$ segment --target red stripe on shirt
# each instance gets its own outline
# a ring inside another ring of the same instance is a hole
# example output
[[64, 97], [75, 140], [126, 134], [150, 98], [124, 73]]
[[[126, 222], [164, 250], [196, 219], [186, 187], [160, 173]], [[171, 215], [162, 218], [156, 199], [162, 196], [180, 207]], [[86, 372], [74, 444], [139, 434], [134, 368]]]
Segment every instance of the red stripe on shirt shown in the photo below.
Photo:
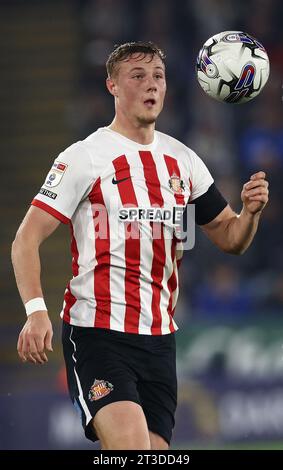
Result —
[[75, 296], [71, 293], [70, 287], [70, 283], [68, 283], [67, 287], [67, 291], [65, 292], [64, 297], [65, 305], [63, 313], [63, 320], [68, 323], [70, 323], [70, 310], [77, 300]]
[[[152, 284], [152, 305], [151, 305], [153, 316], [151, 328], [152, 334], [161, 335], [162, 333], [162, 317], [160, 307], [161, 292], [163, 288], [162, 283], [166, 258], [163, 227], [161, 223], [161, 230], [156, 232], [161, 236], [157, 238], [153, 237], [152, 245], [153, 251], [153, 255], [151, 272]], [[164, 202], [160, 187], [160, 183], [157, 172], [155, 163], [151, 152], [147, 151], [141, 151], [139, 152], [142, 163], [150, 202], [152, 206], [164, 207]], [[154, 233], [154, 224], [160, 225], [160, 223], [151, 223], [152, 231]]]
[[70, 223], [71, 237], [71, 243], [72, 263], [72, 268], [73, 276], [75, 277], [77, 276], [79, 272], [79, 268], [78, 261], [79, 254], [77, 246], [77, 243], [74, 235], [74, 231], [72, 223]]
[[[174, 175], [175, 175], [179, 178], [181, 178], [180, 171], [177, 160], [174, 158], [170, 156], [164, 154], [164, 158], [167, 168], [170, 178]], [[179, 193], [175, 191], [174, 194], [175, 200], [178, 205], [184, 205], [185, 203], [184, 196], [181, 192]]]
[[109, 329], [110, 327], [111, 304], [110, 283], [110, 242], [109, 221], [108, 214], [101, 187], [101, 180], [99, 177], [93, 187], [89, 195], [89, 199], [92, 205], [92, 210], [94, 226], [96, 264], [94, 270], [94, 295], [96, 302], [96, 311], [94, 325], [96, 327]]
[[37, 199], [33, 199], [33, 200], [31, 203], [31, 205], [33, 205], [47, 212], [63, 223], [67, 225], [70, 221], [71, 220], [56, 210], [52, 207], [41, 201]]
[[177, 279], [176, 274], [174, 269], [174, 265], [176, 254], [176, 239], [174, 238], [172, 239], [171, 250], [171, 257], [173, 269], [173, 271], [169, 279], [167, 284], [170, 295], [167, 312], [170, 318], [170, 322], [169, 327], [170, 331], [173, 332], [175, 331], [173, 324], [172, 317], [173, 319], [173, 310], [172, 306], [173, 300], [173, 292], [176, 290], [177, 286]]
[[[126, 306], [124, 326], [125, 332], [134, 333], [139, 333], [139, 323], [141, 307], [140, 296], [140, 241], [139, 226], [138, 222], [132, 222], [130, 223], [125, 223], [125, 235], [130, 232], [133, 236], [126, 236], [125, 243], [125, 296]], [[120, 198], [123, 205], [138, 207], [138, 202], [136, 197], [130, 172], [130, 167], [124, 154], [113, 161], [113, 165], [115, 169], [115, 176], [116, 180], [124, 180], [117, 184]]]
[[[177, 264], [178, 278], [179, 276], [179, 271], [182, 260], [182, 256], [181, 258], [177, 259], [176, 264]], [[172, 314], [171, 312], [172, 317], [174, 317], [176, 305], [172, 308]], [[177, 274], [176, 276], [176, 285], [174, 289], [174, 291], [177, 287]]]
[[[79, 273], [79, 269], [78, 260], [79, 254], [77, 246], [77, 243], [74, 235], [74, 231], [72, 223], [70, 223], [71, 238], [71, 242], [72, 264], [72, 268], [73, 276], [76, 277]], [[67, 291], [64, 296], [65, 304], [63, 316], [64, 321], [68, 323], [70, 323], [70, 310], [77, 300], [75, 296], [71, 293], [70, 282], [67, 287]]]
[[[170, 178], [174, 175], [181, 179], [180, 169], [177, 160], [173, 157], [164, 154], [164, 158]], [[168, 312], [171, 318], [173, 318], [175, 310], [175, 306], [173, 309], [172, 301], [173, 303], [172, 293], [176, 290], [177, 286], [177, 276], [174, 270], [168, 282], [169, 283], [168, 288], [171, 289], [172, 294], [171, 295], [168, 307]], [[184, 195], [180, 192], [174, 192], [175, 201], [179, 205], [185, 205], [185, 200]], [[172, 244], [172, 253], [171, 251], [172, 259], [172, 263], [175, 258], [176, 254], [176, 238], [175, 235]], [[177, 260], [177, 270], [181, 262], [181, 260]], [[170, 324], [170, 330], [174, 327], [171, 319]], [[191, 180], [189, 180], [190, 184], [190, 191], [192, 191], [192, 185]]]

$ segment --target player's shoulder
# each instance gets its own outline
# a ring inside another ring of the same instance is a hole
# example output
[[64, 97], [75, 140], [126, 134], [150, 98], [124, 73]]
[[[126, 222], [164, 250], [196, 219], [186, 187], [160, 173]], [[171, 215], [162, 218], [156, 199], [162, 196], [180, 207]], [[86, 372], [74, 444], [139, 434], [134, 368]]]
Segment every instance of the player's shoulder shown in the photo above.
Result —
[[196, 153], [189, 147], [182, 142], [175, 138], [167, 134], [163, 133], [159, 131], [156, 131], [159, 141], [160, 145], [164, 146], [165, 147], [175, 155], [181, 157], [179, 158], [192, 159], [192, 160], [196, 157]]
[[82, 168], [86, 169], [93, 166], [91, 157], [84, 147], [83, 141], [77, 141], [70, 145], [60, 152], [58, 156], [57, 156], [53, 165], [58, 166], [58, 164], [63, 165], [67, 167], [72, 168], [78, 171]]
[[183, 143], [178, 140], [170, 135], [169, 135], [157, 130], [155, 131], [158, 136], [159, 142], [162, 144], [166, 143], [165, 144], [174, 146], [179, 147], [186, 147]]
[[91, 159], [94, 151], [101, 143], [101, 141], [104, 137], [103, 128], [99, 128], [94, 132], [85, 138], [86, 139], [79, 140], [75, 142], [62, 151], [60, 155], [68, 159], [77, 158]]
[[107, 128], [103, 127], [100, 127], [95, 131], [88, 136], [83, 140], [81, 141], [83, 145], [87, 148], [91, 148], [101, 144], [101, 143], [109, 138], [109, 136], [107, 132]]

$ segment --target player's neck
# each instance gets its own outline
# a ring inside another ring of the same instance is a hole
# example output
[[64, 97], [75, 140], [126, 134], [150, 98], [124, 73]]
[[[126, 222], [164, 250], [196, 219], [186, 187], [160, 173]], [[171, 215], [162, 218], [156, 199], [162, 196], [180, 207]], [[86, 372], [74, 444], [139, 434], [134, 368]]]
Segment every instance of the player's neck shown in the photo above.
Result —
[[154, 139], [154, 130], [155, 126], [154, 123], [147, 126], [135, 126], [129, 123], [123, 123], [115, 117], [111, 124], [108, 127], [112, 130], [122, 135], [127, 138], [143, 145], [147, 145], [152, 143]]

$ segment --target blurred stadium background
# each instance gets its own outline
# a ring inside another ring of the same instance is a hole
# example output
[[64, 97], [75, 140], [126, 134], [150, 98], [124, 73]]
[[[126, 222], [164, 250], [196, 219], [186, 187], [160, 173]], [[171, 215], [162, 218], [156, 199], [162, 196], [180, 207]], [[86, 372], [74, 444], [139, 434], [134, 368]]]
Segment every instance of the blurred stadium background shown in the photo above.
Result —
[[[113, 103], [105, 88], [105, 61], [114, 44], [132, 40], [153, 40], [167, 52], [168, 94], [165, 108], [156, 128], [177, 137], [200, 154], [212, 172], [218, 185], [236, 210], [240, 208], [240, 188], [251, 173], [259, 169], [266, 171], [271, 187], [271, 201], [265, 212], [253, 246], [242, 258], [222, 254], [198, 232], [195, 250], [186, 253], [181, 270], [181, 293], [176, 316], [180, 329], [178, 335], [179, 401], [173, 447], [206, 449], [239, 448], [252, 449], [283, 448], [283, 387], [283, 267], [282, 232], [283, 218], [282, 200], [283, 138], [282, 105], [283, 40], [282, 31], [283, 3], [279, 0], [239, 0], [236, 5], [233, 0], [37, 0], [0, 0], [0, 35], [1, 221], [1, 303], [0, 332], [1, 354], [0, 449], [84, 449], [92, 447], [84, 438], [78, 418], [67, 396], [60, 340], [60, 312], [64, 290], [71, 268], [69, 253], [68, 230], [62, 226], [42, 248], [43, 284], [55, 331], [55, 350], [45, 367], [19, 364], [16, 351], [17, 336], [25, 320], [25, 314], [15, 286], [10, 259], [10, 246], [19, 224], [57, 154], [76, 140], [84, 138], [99, 126], [109, 123], [113, 116]], [[265, 89], [255, 101], [241, 106], [223, 105], [206, 97], [196, 82], [194, 71], [195, 58], [203, 42], [214, 33], [233, 29], [247, 31], [265, 44], [271, 60], [271, 76]]]

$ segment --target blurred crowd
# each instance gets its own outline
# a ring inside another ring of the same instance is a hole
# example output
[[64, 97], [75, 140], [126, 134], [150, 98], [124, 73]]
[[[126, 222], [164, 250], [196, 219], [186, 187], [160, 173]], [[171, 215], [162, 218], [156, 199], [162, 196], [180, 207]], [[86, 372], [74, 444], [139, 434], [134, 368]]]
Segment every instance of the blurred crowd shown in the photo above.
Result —
[[[242, 186], [255, 171], [264, 170], [270, 183], [270, 202], [264, 213], [253, 245], [244, 256], [238, 257], [220, 253], [198, 230], [195, 249], [186, 253], [181, 268], [181, 294], [177, 314], [179, 323], [187, 323], [192, 318], [229, 318], [237, 316], [280, 314], [283, 306], [283, 252], [281, 248], [283, 230], [283, 186], [281, 180], [283, 165], [283, 138], [282, 101], [283, 43], [280, 20], [283, 16], [283, 3], [279, 0], [247, 0], [237, 2], [237, 8], [233, 0], [185, 0], [178, 2], [171, 0], [140, 0], [136, 2], [129, 0], [83, 0], [79, 4], [83, 42], [80, 60], [80, 75], [78, 92], [69, 109], [69, 123], [79, 140], [84, 138], [98, 127], [109, 124], [114, 112], [112, 97], [107, 93], [104, 85], [106, 73], [105, 62], [114, 45], [133, 40], [151, 40], [164, 49], [167, 57], [167, 73], [168, 89], [165, 107], [157, 123], [157, 129], [177, 138], [196, 151], [205, 162], [212, 173], [217, 185], [235, 210], [241, 210], [240, 192]], [[229, 105], [218, 103], [204, 95], [196, 80], [195, 73], [195, 59], [201, 46], [210, 36], [225, 30], [241, 30], [253, 35], [263, 43], [270, 57], [271, 69], [269, 81], [261, 95], [252, 102], [242, 105]]]

